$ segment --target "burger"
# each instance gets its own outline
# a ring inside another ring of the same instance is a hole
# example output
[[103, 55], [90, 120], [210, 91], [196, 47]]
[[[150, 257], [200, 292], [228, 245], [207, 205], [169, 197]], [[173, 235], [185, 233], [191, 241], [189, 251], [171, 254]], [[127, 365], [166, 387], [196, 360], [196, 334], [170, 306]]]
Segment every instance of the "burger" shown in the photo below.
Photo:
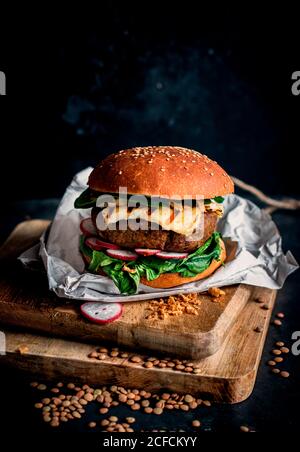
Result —
[[233, 192], [234, 185], [227, 173], [214, 161], [199, 152], [181, 147], [165, 146], [150, 146], [122, 150], [107, 157], [99, 163], [91, 173], [88, 180], [88, 187], [75, 201], [75, 209], [89, 209], [89, 214], [81, 222], [80, 251], [89, 272], [110, 277], [122, 294], [135, 294], [141, 283], [154, 288], [171, 288], [209, 277], [226, 260], [226, 250], [220, 233], [216, 231], [218, 219], [223, 215], [223, 206], [224, 196]]

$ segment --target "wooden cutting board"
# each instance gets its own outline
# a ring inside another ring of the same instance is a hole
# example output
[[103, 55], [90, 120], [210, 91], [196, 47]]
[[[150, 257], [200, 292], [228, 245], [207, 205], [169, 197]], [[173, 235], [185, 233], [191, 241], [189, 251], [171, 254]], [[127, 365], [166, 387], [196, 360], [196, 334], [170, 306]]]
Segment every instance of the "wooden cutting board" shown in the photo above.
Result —
[[[213, 331], [223, 331], [222, 341], [219, 337], [220, 350], [210, 356], [192, 361], [198, 366], [197, 375], [167, 368], [145, 368], [140, 364], [133, 363], [128, 358], [108, 357], [101, 361], [87, 357], [96, 347], [88, 342], [95, 341], [98, 347], [107, 345], [105, 340], [112, 340], [131, 346], [131, 354], [143, 353], [139, 345], [144, 329], [151, 328], [158, 334], [159, 340], [152, 336], [153, 344], [147, 342], [151, 348], [159, 349], [163, 338], [167, 340], [168, 335], [180, 334], [184, 342], [190, 335], [191, 316], [185, 317], [185, 321], [178, 319], [174, 327], [170, 321], [165, 325], [156, 325], [149, 326], [143, 321], [143, 304], [133, 303], [126, 305], [125, 314], [122, 319], [104, 328], [91, 324], [80, 318], [76, 303], [66, 303], [47, 290], [45, 277], [39, 273], [29, 273], [12, 263], [9, 267], [8, 258], [15, 256], [24, 248], [24, 229], [30, 232], [26, 239], [26, 246], [33, 244], [36, 239], [32, 231], [36, 229], [40, 233], [46, 225], [37, 219], [35, 223], [20, 224], [0, 252], [4, 259], [1, 271], [0, 290], [0, 317], [2, 324], [15, 326], [2, 328], [6, 341], [6, 354], [0, 354], [0, 364], [16, 368], [21, 371], [48, 379], [71, 379], [93, 384], [115, 384], [146, 389], [155, 391], [164, 388], [177, 392], [208, 393], [212, 399], [219, 402], [236, 403], [245, 400], [252, 392], [275, 299], [276, 291], [264, 288], [239, 286], [226, 288], [226, 298], [220, 303], [214, 303], [202, 295], [203, 310], [206, 314], [196, 319], [202, 321], [192, 327], [199, 327], [199, 337], [211, 337]], [[225, 318], [232, 312], [227, 308], [233, 298], [238, 305], [241, 296], [245, 298], [234, 321]], [[227, 327], [226, 335], [220, 325], [222, 316]], [[78, 340], [61, 339], [54, 336], [73, 336]], [[42, 335], [28, 331], [29, 329], [46, 333]], [[20, 354], [23, 345], [26, 353]], [[136, 328], [140, 331], [136, 336], [135, 332]]]
[[198, 294], [199, 306], [198, 315], [184, 314], [177, 317], [169, 317], [163, 320], [148, 320], [150, 301], [124, 303], [124, 311], [121, 319], [106, 325], [99, 325], [91, 323], [81, 316], [79, 308], [80, 302], [61, 299], [49, 292], [45, 275], [41, 272], [26, 271], [12, 259], [37, 241], [43, 230], [48, 226], [49, 222], [38, 220], [22, 222], [17, 226], [0, 250], [0, 257], [3, 263], [0, 279], [0, 320], [2, 324], [16, 326], [56, 336], [72, 338], [78, 340], [98, 342], [104, 340], [131, 347], [138, 347], [186, 357], [196, 359], [211, 355], [220, 349], [233, 324], [249, 299], [252, 290], [250, 286], [242, 285], [229, 286], [225, 288], [225, 294], [216, 302], [207, 294]]
[[[33, 375], [34, 380], [40, 377], [50, 380], [70, 379], [68, 381], [78, 381], [95, 385], [112, 384], [155, 391], [165, 389], [180, 393], [205, 394], [216, 402], [231, 403], [237, 403], [246, 399], [252, 393], [274, 302], [276, 294], [273, 290], [253, 287], [251, 298], [234, 325], [219, 351], [205, 359], [193, 361], [198, 367], [197, 375], [164, 368], [146, 368], [125, 358], [109, 357], [101, 361], [94, 359], [88, 358], [89, 353], [96, 349], [94, 345], [46, 336], [4, 329], [6, 337], [6, 354], [0, 357], [0, 364], [15, 368]], [[260, 304], [254, 301], [258, 297], [268, 309], [262, 309]], [[19, 351], [22, 346], [27, 348], [27, 353], [21, 355]], [[131, 354], [135, 354], [141, 351], [136, 348]], [[100, 340], [97, 346], [106, 346]]]

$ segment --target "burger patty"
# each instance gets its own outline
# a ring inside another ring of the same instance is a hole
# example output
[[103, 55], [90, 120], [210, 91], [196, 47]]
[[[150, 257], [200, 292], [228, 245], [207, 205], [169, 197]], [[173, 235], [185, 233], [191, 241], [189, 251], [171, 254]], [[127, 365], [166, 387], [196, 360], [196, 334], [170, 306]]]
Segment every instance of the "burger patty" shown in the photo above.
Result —
[[[111, 230], [107, 229], [103, 231], [98, 231], [99, 236], [105, 240], [126, 249], [143, 248], [158, 249], [167, 251], [182, 252], [192, 252], [205, 243], [215, 230], [218, 218], [217, 214], [213, 212], [204, 212], [204, 233], [202, 239], [189, 241], [186, 236], [172, 231], [168, 231], [160, 228], [159, 230], [142, 230], [140, 229], [135, 231], [130, 229], [122, 230]], [[92, 219], [95, 226], [97, 215], [100, 209], [96, 208], [92, 208]]]

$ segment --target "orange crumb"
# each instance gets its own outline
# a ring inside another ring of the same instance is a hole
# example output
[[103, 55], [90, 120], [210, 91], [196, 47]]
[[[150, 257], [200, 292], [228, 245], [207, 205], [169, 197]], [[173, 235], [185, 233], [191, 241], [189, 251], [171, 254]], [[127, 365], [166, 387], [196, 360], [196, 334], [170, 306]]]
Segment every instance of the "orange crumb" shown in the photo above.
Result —
[[29, 350], [28, 346], [24, 344], [25, 345], [21, 345], [15, 350], [21, 354], [25, 354], [29, 352]]
[[155, 300], [150, 301], [150, 303], [147, 309], [152, 312], [146, 315], [146, 319], [151, 320], [163, 320], [171, 316], [178, 316], [184, 314], [184, 313], [194, 315], [198, 314], [197, 306], [198, 308], [201, 302], [198, 298], [197, 294], [191, 294], [185, 295], [181, 294], [177, 296], [170, 296], [164, 299], [162, 297], [159, 301]]

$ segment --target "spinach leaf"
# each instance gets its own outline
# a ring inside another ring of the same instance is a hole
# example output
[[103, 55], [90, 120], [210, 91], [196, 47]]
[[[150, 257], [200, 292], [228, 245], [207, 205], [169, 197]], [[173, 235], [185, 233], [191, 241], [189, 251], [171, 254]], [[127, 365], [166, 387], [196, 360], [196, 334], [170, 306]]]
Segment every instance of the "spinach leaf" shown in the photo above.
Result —
[[86, 189], [86, 190], [82, 192], [80, 196], [75, 200], [74, 205], [75, 208], [82, 209], [90, 208], [95, 206], [97, 198], [100, 194], [93, 190], [89, 188]]
[[93, 251], [85, 244], [85, 237], [86, 236], [82, 235], [80, 237], [80, 243], [79, 248], [82, 253], [90, 259], [92, 259], [93, 255]]
[[140, 281], [140, 276], [138, 272], [134, 273], [129, 273], [120, 269], [116, 269], [116, 266], [108, 266], [103, 269], [107, 275], [108, 274], [111, 277], [121, 293], [130, 295], [137, 292]]
[[[164, 273], [179, 273], [184, 277], [193, 277], [207, 269], [214, 258], [218, 260], [221, 254], [220, 235], [218, 232], [214, 232], [210, 238], [200, 247], [194, 252], [190, 254], [185, 259], [160, 259], [155, 256], [146, 257], [142, 256], [138, 257], [136, 261], [127, 262], [108, 256], [103, 251], [92, 251], [84, 244], [84, 238], [81, 238], [80, 245], [82, 253], [87, 255], [91, 260], [87, 270], [96, 272], [100, 267], [107, 275], [111, 277], [122, 294], [133, 294], [137, 292], [141, 277], [145, 276], [150, 282]], [[129, 267], [133, 272], [128, 271]], [[127, 270], [124, 267], [126, 264]]]
[[218, 197], [214, 197], [213, 200], [217, 203], [223, 203], [224, 199], [224, 197], [220, 196], [216, 196]]
[[96, 272], [101, 266], [102, 271], [112, 278], [116, 286], [117, 286], [121, 293], [128, 294], [132, 294], [136, 293], [139, 285], [140, 279], [139, 271], [135, 271], [135, 273], [130, 273], [123, 270], [124, 262], [118, 259], [112, 258], [101, 251], [93, 251], [88, 248], [81, 239], [81, 251], [92, 259], [88, 266], [88, 270], [92, 272]]

